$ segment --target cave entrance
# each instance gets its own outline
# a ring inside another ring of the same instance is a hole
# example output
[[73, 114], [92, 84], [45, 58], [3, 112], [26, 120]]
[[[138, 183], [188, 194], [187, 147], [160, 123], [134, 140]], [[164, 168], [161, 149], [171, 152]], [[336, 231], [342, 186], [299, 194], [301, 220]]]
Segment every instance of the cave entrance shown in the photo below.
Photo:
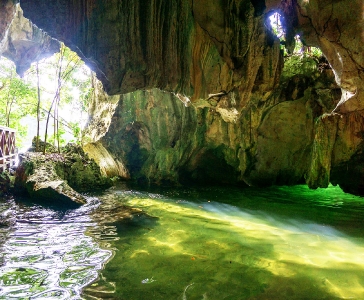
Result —
[[309, 75], [317, 70], [321, 72], [325, 69], [330, 69], [330, 66], [320, 49], [312, 46], [308, 46], [298, 33], [294, 37], [294, 44], [289, 46], [287, 45], [286, 34], [286, 27], [284, 18], [278, 11], [272, 11], [267, 15], [266, 24], [269, 29], [274, 36], [279, 39], [284, 58], [283, 78], [289, 78], [298, 75]]
[[[0, 125], [11, 127], [17, 131], [17, 145], [21, 152], [35, 146], [32, 140], [38, 134], [40, 140], [46, 140], [55, 148], [61, 147], [69, 142], [82, 143], [83, 139], [82, 130], [88, 121], [88, 109], [93, 91], [93, 74], [77, 54], [61, 43], [60, 51], [52, 56], [31, 64], [30, 68], [21, 77], [17, 74], [15, 63], [4, 57], [0, 57]], [[38, 151], [42, 151], [38, 146]]]
[[271, 30], [272, 33], [281, 41], [285, 41], [285, 30], [283, 26], [282, 20], [282, 16], [277, 12], [273, 12], [268, 17]]

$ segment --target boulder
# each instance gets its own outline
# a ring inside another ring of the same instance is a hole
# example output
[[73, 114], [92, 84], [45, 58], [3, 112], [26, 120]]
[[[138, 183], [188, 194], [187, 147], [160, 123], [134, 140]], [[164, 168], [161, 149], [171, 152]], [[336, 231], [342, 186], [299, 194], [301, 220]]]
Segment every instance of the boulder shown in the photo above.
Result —
[[74, 145], [70, 145], [64, 148], [65, 153], [48, 153], [44, 154], [37, 152], [30, 152], [20, 155], [20, 162], [16, 171], [15, 186], [15, 192], [19, 194], [26, 194], [32, 198], [55, 201], [56, 204], [72, 204], [81, 205], [86, 203], [86, 198], [78, 192], [104, 188], [111, 186], [111, 180], [101, 175], [100, 169], [95, 162], [87, 157], [80, 146]]
[[55, 168], [56, 164], [62, 160], [62, 156], [55, 154], [27, 153], [20, 156], [20, 162], [16, 172], [15, 187], [15, 192], [18, 194], [28, 194], [31, 198], [35, 198], [43, 200], [47, 199], [47, 200], [51, 199], [57, 203], [66, 203], [70, 204], [74, 203], [79, 205], [86, 204], [86, 199], [82, 195], [72, 189], [68, 184], [66, 180], [62, 180], [57, 174]]

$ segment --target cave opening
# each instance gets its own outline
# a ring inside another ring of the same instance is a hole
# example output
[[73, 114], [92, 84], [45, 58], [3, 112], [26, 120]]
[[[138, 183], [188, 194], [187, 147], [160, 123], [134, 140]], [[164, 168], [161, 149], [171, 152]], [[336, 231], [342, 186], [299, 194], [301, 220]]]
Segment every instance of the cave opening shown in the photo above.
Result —
[[277, 12], [273, 11], [267, 15], [267, 17], [269, 20], [269, 27], [271, 32], [282, 42], [286, 41], [285, 40], [285, 28], [283, 24], [283, 18], [279, 12]]
[[268, 13], [266, 19], [266, 25], [271, 33], [277, 38], [279, 39], [284, 59], [284, 66], [282, 76], [287, 79], [297, 75], [309, 75], [317, 71], [322, 72], [326, 69], [331, 69], [330, 65], [320, 48], [312, 46], [308, 46], [299, 33], [294, 36], [294, 46], [288, 47], [286, 37], [286, 22], [283, 16], [278, 11], [273, 11]]
[[85, 64], [78, 55], [63, 44], [61, 44], [60, 51], [49, 57], [44, 58], [30, 64], [29, 68], [20, 75], [18, 66], [10, 60], [4, 56], [0, 56], [0, 116], [1, 124], [16, 129], [17, 133], [17, 147], [21, 153], [34, 146], [33, 138], [39, 135], [40, 140], [46, 140], [55, 147], [64, 146], [69, 142], [82, 143], [83, 134], [82, 132], [88, 120], [88, 108], [93, 92], [92, 79], [93, 73]]
[[[94, 132], [87, 141], [113, 186], [96, 192], [94, 184], [103, 180], [96, 164], [72, 151], [67, 153], [70, 162], [60, 161], [56, 178], [44, 177], [49, 165], [30, 165], [31, 172], [38, 171], [41, 184], [51, 182], [60, 194], [68, 183], [75, 195], [84, 196], [83, 205], [60, 212], [52, 206], [57, 200], [49, 195], [49, 204], [38, 203], [39, 190], [29, 189], [24, 201], [18, 198], [5, 203], [0, 200], [0, 298], [65, 299], [77, 298], [150, 299], [337, 299], [347, 298], [364, 299], [364, 251], [364, 199], [342, 192], [364, 193], [362, 148], [364, 127], [363, 112], [357, 111], [352, 115], [327, 114], [339, 97], [332, 70], [319, 70], [322, 53], [308, 45], [320, 44], [329, 56], [326, 46], [308, 35], [309, 29], [298, 23], [293, 25], [288, 14], [297, 12], [297, 5], [316, 1], [185, 1], [151, 0], [146, 6], [144, 1], [68, 1], [22, 0], [35, 20], [60, 40], [66, 40], [94, 67], [110, 95], [105, 92], [90, 70], [72, 71], [77, 62], [66, 63], [66, 56], [55, 58], [53, 64], [62, 68], [41, 67], [41, 60], [24, 77], [33, 98], [23, 92], [5, 92], [8, 87], [22, 87], [12, 67], [10, 81], [0, 81], [0, 92], [8, 102], [2, 107], [11, 122], [21, 99], [28, 103], [22, 111], [35, 114], [40, 78], [41, 104], [49, 91], [44, 117], [51, 111], [50, 124], [62, 117], [62, 103], [72, 105], [64, 109], [73, 122], [80, 122], [71, 101], [76, 98], [86, 108], [90, 98], [94, 99], [89, 113]], [[330, 1], [327, 11], [334, 12], [326, 24], [328, 30], [344, 23], [334, 8], [340, 1]], [[58, 84], [63, 75], [70, 75], [71, 83]], [[61, 153], [48, 153], [50, 157], [62, 157]], [[95, 174], [94, 179], [86, 181], [87, 174]], [[344, 44], [350, 49], [356, 50], [350, 43]], [[356, 74], [343, 74], [355, 79]], [[18, 176], [24, 183], [29, 178]], [[84, 86], [83, 92], [74, 90]], [[55, 145], [56, 138], [48, 138]], [[59, 104], [56, 112], [54, 102]]]

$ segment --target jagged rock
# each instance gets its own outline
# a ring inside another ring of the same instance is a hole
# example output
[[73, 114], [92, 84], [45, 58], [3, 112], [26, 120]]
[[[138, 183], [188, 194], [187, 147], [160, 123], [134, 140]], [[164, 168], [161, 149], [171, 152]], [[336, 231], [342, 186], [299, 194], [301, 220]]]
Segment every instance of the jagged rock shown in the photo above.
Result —
[[55, 170], [55, 165], [57, 161], [62, 162], [63, 158], [60, 156], [52, 154], [48, 154], [44, 155], [39, 153], [28, 153], [24, 155], [20, 155], [20, 162], [16, 172], [15, 189], [15, 193], [27, 193], [30, 197], [49, 200], [56, 204], [63, 203], [69, 204], [74, 203], [81, 205], [86, 203], [86, 199], [80, 194], [76, 192], [68, 185], [66, 181], [61, 179], [57, 174]]
[[6, 42], [10, 25], [14, 18], [16, 11], [16, 4], [11, 0], [0, 0], [0, 52]]
[[64, 153], [58, 154], [53, 153], [47, 154], [29, 152], [20, 156], [20, 162], [16, 172], [15, 187], [15, 191], [19, 193], [26, 193], [35, 198], [47, 199], [52, 201], [73, 203], [82, 204], [86, 203], [85, 197], [78, 193], [86, 190], [88, 191], [111, 186], [111, 180], [102, 176], [99, 168], [93, 160], [88, 159], [80, 146], [74, 145], [69, 145], [64, 148]]
[[11, 60], [15, 63], [17, 72], [21, 77], [25, 71], [28, 70], [32, 62], [39, 60], [46, 57], [50, 56], [59, 51], [60, 47], [60, 42], [52, 38], [40, 29], [32, 24], [28, 19], [24, 18], [22, 9], [17, 4], [16, 12], [9, 28], [6, 36], [2, 41], [0, 48], [0, 54]]
[[118, 177], [124, 179], [130, 179], [130, 175], [124, 164], [113, 157], [109, 153], [99, 141], [95, 143], [89, 143], [83, 146], [83, 148], [90, 158], [94, 159], [100, 168], [101, 173], [105, 176], [112, 178], [113, 177]]
[[[79, 53], [94, 67], [109, 93], [127, 92], [140, 88], [158, 87], [163, 89], [182, 92], [193, 99], [204, 98], [210, 93], [215, 93], [222, 90], [229, 91], [238, 86], [244, 93], [243, 98], [248, 99], [252, 88], [261, 71], [267, 76], [275, 76], [279, 71], [279, 46], [269, 34], [269, 22], [266, 18], [276, 10], [283, 15], [286, 34], [286, 45], [289, 50], [293, 48], [295, 35], [299, 33], [306, 46], [316, 46], [321, 49], [334, 70], [337, 83], [343, 91], [339, 112], [348, 112], [363, 109], [364, 105], [361, 95], [364, 91], [363, 70], [364, 62], [363, 55], [364, 47], [361, 41], [363, 20], [362, 15], [362, 0], [344, 0], [340, 1], [316, 0], [281, 1], [277, 0], [265, 1], [231, 0], [225, 2], [205, 0], [193, 1], [152, 1], [147, 4], [139, 0], [131, 2], [113, 0], [103, 4], [92, 1], [74, 1], [70, 3], [66, 1], [22, 0], [22, 6], [27, 17], [56, 37], [79, 49]], [[269, 59], [271, 64], [269, 69], [261, 68], [264, 59]], [[52, 17], [54, 11], [58, 11], [57, 18]]]
[[336, 141], [337, 131], [337, 125], [340, 115], [334, 114], [328, 114], [324, 115], [317, 120], [315, 126], [315, 133], [314, 142], [311, 160], [311, 165], [307, 177], [306, 181], [308, 186], [315, 189], [319, 187], [324, 188], [328, 187], [330, 181], [331, 165], [333, 150]]
[[78, 191], [87, 191], [107, 188], [112, 185], [112, 180], [102, 175], [99, 167], [96, 162], [85, 153], [81, 146], [73, 143], [68, 143], [62, 150], [62, 154], [64, 159], [61, 163], [57, 163], [56, 167], [56, 171], [59, 176], [67, 181], [69, 185], [73, 188]]
[[336, 112], [342, 113], [362, 110], [364, 107], [364, 102], [362, 101], [364, 90], [364, 67], [364, 57], [363, 59], [364, 46], [362, 42], [362, 27], [364, 23], [362, 15], [362, 10], [363, 4], [362, 0], [344, 0], [340, 1], [318, 0], [313, 0], [307, 1], [303, 0], [293, 1], [282, 1], [280, 5], [293, 36], [297, 33], [301, 36], [306, 45], [320, 47], [335, 73], [336, 81], [342, 90], [342, 97]]
[[95, 71], [109, 94], [126, 93], [140, 89], [157, 88], [181, 93], [192, 99], [207, 98], [208, 94], [231, 90], [236, 86], [241, 86], [246, 102], [249, 97], [259, 70], [263, 63], [270, 63], [271, 69], [262, 68], [263, 77], [271, 79], [270, 86], [277, 82], [276, 72], [281, 66], [279, 41], [272, 38], [270, 31], [266, 29], [263, 10], [256, 8], [251, 1], [243, 1], [229, 0], [223, 4], [218, 1], [202, 0], [193, 2], [184, 0], [168, 1], [127, 1], [111, 0], [106, 2], [82, 1], [63, 1], [23, 0], [21, 4], [24, 11], [24, 15], [55, 38], [63, 41], [81, 56]]
[[[250, 104], [240, 111], [237, 121], [224, 119], [215, 107], [222, 107], [229, 109], [237, 107], [236, 98], [238, 93], [229, 93], [187, 105], [176, 95], [156, 89], [149, 91], [141, 91], [123, 95], [115, 111], [109, 111], [102, 116], [110, 121], [110, 125], [97, 144], [102, 144], [103, 151], [109, 151], [110, 155], [125, 165], [132, 179], [157, 183], [218, 183], [266, 185], [277, 184], [291, 184], [303, 182], [310, 163], [313, 141], [315, 118], [332, 109], [338, 101], [337, 86], [333, 82], [333, 77], [317, 71], [299, 75], [281, 82], [280, 88], [269, 94], [266, 99], [259, 98], [260, 90]], [[97, 115], [102, 115], [101, 111], [97, 109]], [[312, 89], [313, 81], [317, 87]], [[94, 146], [93, 151], [98, 151]]]
[[97, 79], [94, 73], [92, 73], [91, 79], [93, 90], [92, 88], [91, 100], [92, 100], [89, 107], [89, 111], [92, 112], [87, 125], [84, 130], [85, 142], [93, 142], [97, 141], [103, 137], [107, 132], [109, 127], [112, 120], [112, 116], [121, 98], [121, 95], [110, 96], [104, 91], [102, 83]]
[[36, 138], [35, 136], [32, 140], [32, 144], [31, 146], [28, 150], [28, 152], [43, 152], [45, 148], [45, 152], [48, 153], [57, 153], [59, 152], [57, 148], [53, 145], [47, 142], [47, 143], [39, 139], [38, 144], [38, 148], [37, 145]]

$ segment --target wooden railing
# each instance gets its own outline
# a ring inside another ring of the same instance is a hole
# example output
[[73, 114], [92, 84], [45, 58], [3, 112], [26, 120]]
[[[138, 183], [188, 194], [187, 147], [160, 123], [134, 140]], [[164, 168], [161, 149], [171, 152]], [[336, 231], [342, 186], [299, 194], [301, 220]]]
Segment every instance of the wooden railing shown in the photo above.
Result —
[[15, 130], [11, 128], [2, 126], [0, 126], [0, 172], [5, 172], [3, 171], [8, 170], [13, 166], [14, 166], [17, 158], [17, 150], [15, 144]]

